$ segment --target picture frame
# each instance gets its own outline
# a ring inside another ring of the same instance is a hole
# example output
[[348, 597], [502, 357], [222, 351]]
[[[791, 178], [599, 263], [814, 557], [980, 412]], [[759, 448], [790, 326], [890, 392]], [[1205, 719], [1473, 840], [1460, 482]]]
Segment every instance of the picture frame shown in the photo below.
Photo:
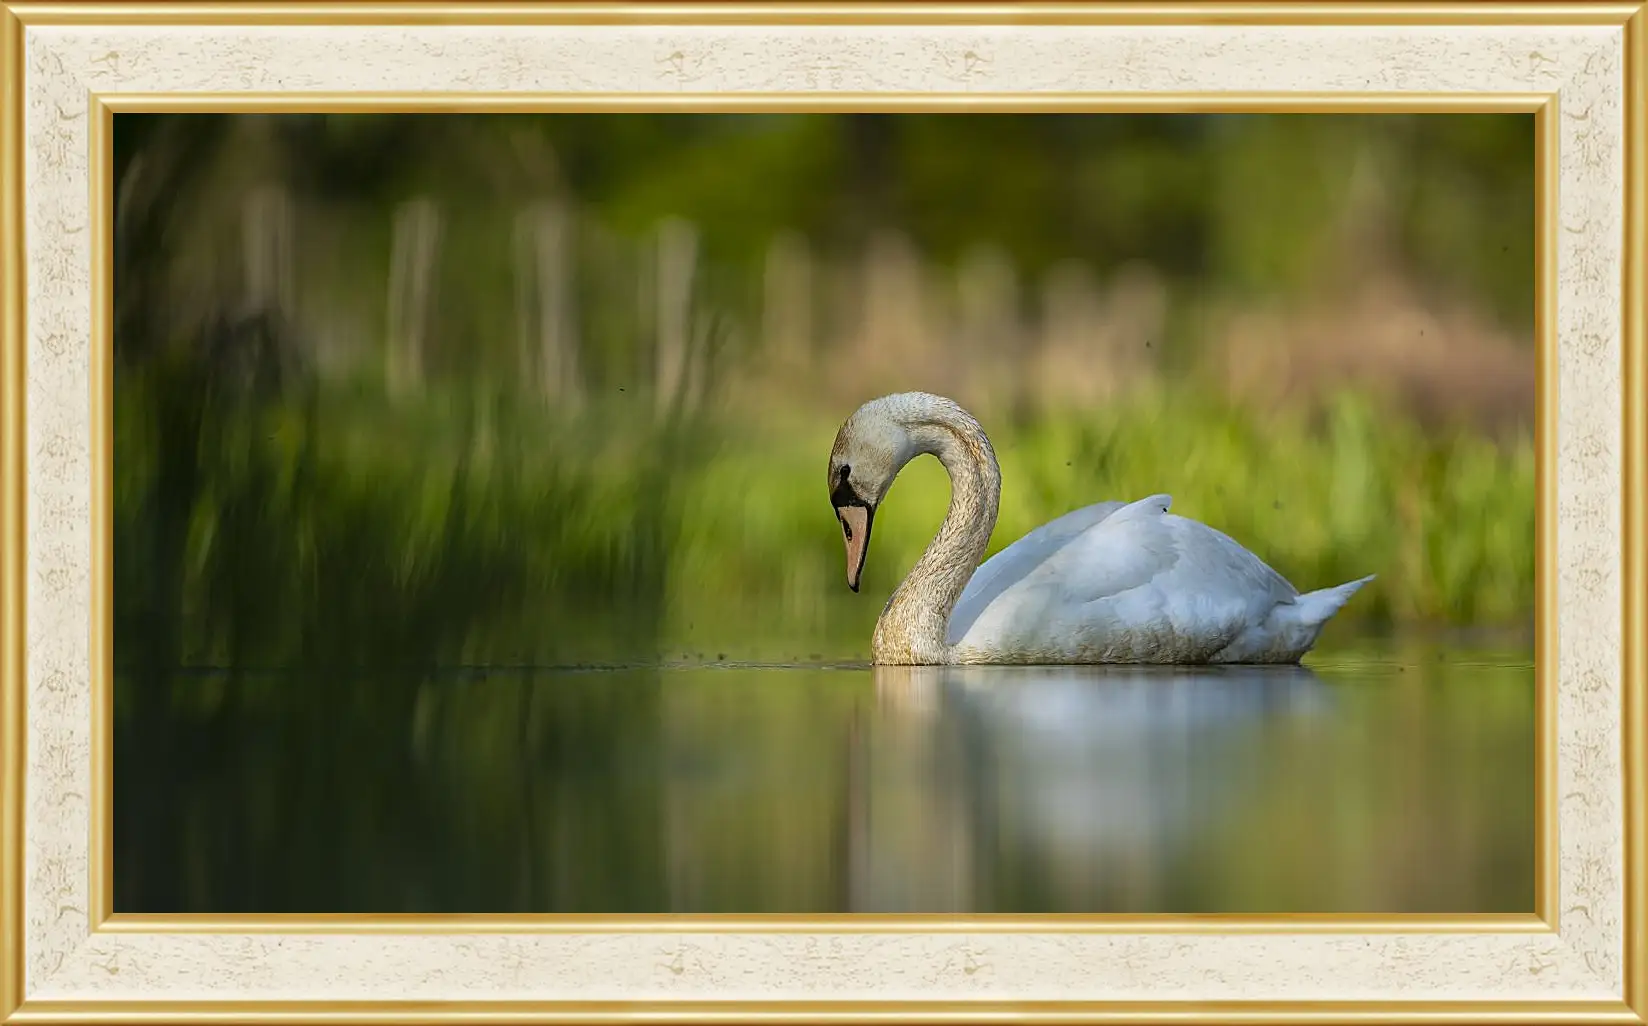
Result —
[[[1648, 564], [1648, 9], [1636, 3], [893, 4], [1, 3], [0, 378], [0, 541], [0, 1022], [937, 1021], [1644, 1022], [1648, 1017]], [[1536, 912], [1509, 916], [676, 916], [114, 916], [111, 903], [112, 673], [111, 600], [112, 116], [119, 111], [336, 111], [977, 110], [1317, 112], [1522, 111], [1535, 115], [1538, 514]]]

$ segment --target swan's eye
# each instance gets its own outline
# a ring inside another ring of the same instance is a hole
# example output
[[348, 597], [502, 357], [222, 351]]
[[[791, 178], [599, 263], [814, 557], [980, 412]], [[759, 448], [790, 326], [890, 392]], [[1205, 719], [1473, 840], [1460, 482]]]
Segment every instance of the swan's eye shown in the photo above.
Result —
[[838, 480], [843, 483], [847, 481], [850, 475], [851, 467], [847, 463], [840, 466], [838, 473]]

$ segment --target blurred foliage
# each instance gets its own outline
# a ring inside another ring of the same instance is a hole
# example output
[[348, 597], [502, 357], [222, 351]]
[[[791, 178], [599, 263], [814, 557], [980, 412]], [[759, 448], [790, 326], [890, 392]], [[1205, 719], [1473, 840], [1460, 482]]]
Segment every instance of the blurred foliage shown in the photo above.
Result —
[[[760, 426], [710, 418], [689, 429], [652, 427], [639, 403], [617, 397], [570, 423], [541, 408], [462, 391], [406, 409], [345, 389], [203, 427], [184, 557], [185, 663], [270, 666], [593, 660], [728, 653], [751, 658], [864, 658], [878, 604], [843, 587], [843, 557], [816, 472], [834, 426], [769, 417]], [[1075, 417], [1049, 416], [992, 431], [1006, 479], [992, 553], [1041, 523], [1099, 497], [1150, 495], [1171, 466], [1175, 511], [1206, 521], [1252, 548], [1305, 590], [1373, 573], [1381, 577], [1342, 618], [1365, 623], [1520, 624], [1533, 602], [1534, 455], [1529, 440], [1504, 445], [1466, 432], [1427, 433], [1345, 393], [1319, 421], [1284, 411], [1262, 423], [1204, 393], [1161, 391]], [[151, 402], [178, 395], [174, 385], [145, 392], [132, 384], [117, 412], [117, 592], [122, 616], [141, 617], [161, 571], [149, 561], [167, 548], [141, 542], [155, 504]], [[905, 470], [880, 513], [864, 592], [887, 595], [934, 533], [948, 499], [948, 485], [936, 461], [922, 459]]]
[[[619, 232], [642, 233], [663, 218], [678, 217], [705, 227], [705, 254], [716, 262], [758, 262], [777, 232], [799, 231], [826, 252], [855, 251], [877, 229], [897, 228], [933, 259], [951, 260], [980, 242], [1001, 248], [1032, 275], [1063, 259], [1080, 259], [1100, 272], [1141, 260], [1179, 281], [1238, 295], [1315, 287], [1326, 229], [1371, 205], [1394, 257], [1435, 288], [1478, 298], [1523, 338], [1532, 337], [1533, 125], [1532, 115], [851, 115], [559, 114], [555, 115], [234, 115], [237, 122], [266, 117], [272, 142], [256, 166], [263, 177], [280, 176], [302, 195], [377, 208], [428, 190], [462, 204], [562, 190], [593, 206]], [[122, 115], [116, 119], [116, 173], [160, 138], [206, 150], [229, 130], [219, 115]], [[203, 183], [174, 176], [171, 201], [185, 203]]]

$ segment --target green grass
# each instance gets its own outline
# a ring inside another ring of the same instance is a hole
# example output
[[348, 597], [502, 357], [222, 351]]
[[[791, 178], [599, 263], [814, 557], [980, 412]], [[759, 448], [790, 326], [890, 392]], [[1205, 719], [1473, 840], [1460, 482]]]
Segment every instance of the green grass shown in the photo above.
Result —
[[[187, 661], [289, 664], [298, 658], [355, 663], [692, 656], [767, 659], [863, 657], [881, 603], [933, 534], [949, 496], [938, 462], [924, 458], [908, 466], [880, 511], [862, 594], [845, 589], [842, 547], [823, 483], [827, 452], [844, 410], [746, 421], [728, 412], [693, 426], [654, 426], [637, 399], [617, 400], [565, 424], [537, 405], [505, 405], [485, 393], [438, 394], [406, 407], [344, 392], [320, 396], [310, 413], [299, 404], [222, 408], [200, 429], [181, 580], [180, 646]], [[1316, 415], [1285, 411], [1262, 417], [1197, 391], [1168, 389], [1097, 409], [1047, 414], [1020, 425], [986, 424], [1001, 459], [1005, 488], [992, 553], [1044, 521], [1089, 502], [1171, 493], [1175, 512], [1207, 522], [1249, 547], [1305, 591], [1377, 573], [1380, 577], [1340, 614], [1340, 625], [1524, 625], [1533, 607], [1534, 457], [1530, 438], [1501, 442], [1467, 432], [1434, 434], [1345, 394]], [[117, 603], [123, 611], [170, 600], [147, 589], [155, 574], [158, 442], [151, 429], [155, 394], [134, 383], [117, 400]], [[128, 635], [148, 629], [127, 615]]]

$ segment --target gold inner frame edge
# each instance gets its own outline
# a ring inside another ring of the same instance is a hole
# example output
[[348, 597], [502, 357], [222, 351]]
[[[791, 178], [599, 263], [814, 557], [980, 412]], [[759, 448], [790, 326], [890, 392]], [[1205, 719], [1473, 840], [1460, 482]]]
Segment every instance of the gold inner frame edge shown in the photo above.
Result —
[[[799, 97], [793, 94], [354, 94], [285, 93], [103, 94], [90, 98], [93, 273], [92, 387], [93, 415], [92, 714], [94, 730], [89, 925], [96, 932], [280, 933], [911, 932], [1026, 933], [1417, 933], [1552, 932], [1558, 928], [1555, 798], [1555, 458], [1555, 229], [1557, 167], [1556, 97], [1546, 94], [1320, 94], [1306, 97], [1285, 93], [835, 94]], [[1535, 242], [1537, 570], [1535, 625], [1535, 907], [1531, 913], [1478, 914], [1011, 914], [643, 914], [489, 913], [431, 915], [414, 913], [115, 914], [112, 891], [112, 622], [107, 612], [112, 594], [112, 333], [112, 131], [116, 113], [374, 112], [378, 113], [571, 112], [649, 112], [685, 109], [725, 112], [913, 112], [917, 111], [1239, 113], [1531, 113], [1535, 120]]]

